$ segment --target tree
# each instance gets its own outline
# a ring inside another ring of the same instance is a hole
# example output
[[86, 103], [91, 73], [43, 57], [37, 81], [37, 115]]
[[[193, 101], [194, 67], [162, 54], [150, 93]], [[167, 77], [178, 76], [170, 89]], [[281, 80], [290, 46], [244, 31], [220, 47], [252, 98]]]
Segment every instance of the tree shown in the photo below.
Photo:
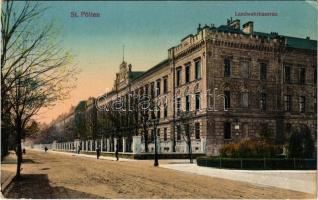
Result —
[[153, 128], [154, 140], [155, 147], [154, 148], [154, 165], [155, 167], [159, 166], [159, 159], [158, 150], [157, 145], [158, 147], [157, 140], [158, 135], [157, 130], [157, 128], [159, 124], [160, 116], [156, 116], [155, 112], [157, 112], [160, 107], [156, 99], [152, 98], [153, 99], [150, 99], [148, 111], [149, 112], [151, 113], [151, 117], [148, 121], [148, 127], [152, 127]]
[[289, 139], [288, 152], [288, 156], [292, 158], [313, 158], [314, 153], [315, 149], [314, 142], [309, 130], [307, 127], [302, 127], [304, 128], [294, 128]]
[[87, 133], [86, 112], [86, 101], [80, 101], [76, 107], [75, 106], [74, 115], [74, 120], [76, 135], [76, 137], [83, 139], [87, 139], [88, 137]]
[[34, 120], [32, 120], [32, 121], [28, 127], [26, 127], [25, 136], [26, 137], [33, 137], [31, 136], [35, 137], [39, 136], [40, 132], [40, 128], [38, 123]]
[[181, 133], [183, 136], [184, 140], [186, 143], [188, 148], [188, 152], [190, 163], [193, 163], [192, 152], [192, 148], [191, 137], [193, 133], [194, 127], [194, 118], [192, 113], [188, 111], [185, 111], [180, 113], [180, 116], [177, 124], [179, 124], [181, 128]]
[[17, 165], [16, 178], [19, 179], [22, 160], [21, 140], [30, 121], [41, 109], [54, 105], [57, 101], [62, 100], [68, 97], [69, 91], [73, 86], [73, 79], [76, 72], [75, 68], [69, 65], [72, 57], [67, 53], [63, 54], [58, 42], [55, 41], [56, 33], [52, 24], [42, 25], [41, 16], [47, 8], [41, 8], [38, 3], [31, 2], [25, 2], [23, 6], [17, 5], [12, 1], [5, 1], [2, 5], [1, 20], [2, 24], [1, 33], [2, 40], [1, 63], [1, 88], [2, 106], [1, 110], [2, 114], [8, 113], [6, 124], [12, 124], [16, 135], [15, 145], [16, 143]]

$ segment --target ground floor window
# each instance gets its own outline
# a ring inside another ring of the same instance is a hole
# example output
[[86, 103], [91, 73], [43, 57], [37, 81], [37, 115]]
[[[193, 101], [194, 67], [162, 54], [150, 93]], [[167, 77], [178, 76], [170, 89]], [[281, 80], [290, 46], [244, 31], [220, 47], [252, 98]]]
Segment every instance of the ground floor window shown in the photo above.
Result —
[[167, 128], [164, 128], [164, 141], [167, 141]]
[[231, 122], [225, 122], [224, 125], [224, 139], [231, 139]]
[[198, 123], [195, 123], [195, 139], [200, 139], [200, 123], [196, 122]]
[[243, 123], [242, 126], [242, 136], [246, 138], [249, 137], [248, 123]]
[[180, 141], [181, 139], [181, 128], [179, 124], [177, 127], [177, 140]]

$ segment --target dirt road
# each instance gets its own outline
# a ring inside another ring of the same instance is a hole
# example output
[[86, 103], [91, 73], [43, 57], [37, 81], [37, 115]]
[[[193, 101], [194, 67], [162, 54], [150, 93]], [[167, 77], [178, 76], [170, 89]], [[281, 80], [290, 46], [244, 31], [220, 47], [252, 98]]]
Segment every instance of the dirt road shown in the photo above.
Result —
[[35, 151], [28, 151], [25, 157], [27, 161], [22, 167], [23, 179], [19, 182], [13, 182], [4, 193], [4, 196], [8, 198], [254, 198], [260, 198], [264, 199], [275, 198], [295, 198], [299, 199], [308, 198], [316, 198], [310, 194], [285, 190], [271, 187], [262, 187], [240, 182], [233, 181], [190, 174], [167, 169], [153, 167], [152, 161], [135, 161], [119, 162], [107, 160], [98, 160], [91, 158], [87, 158], [50, 152], [47, 153]]

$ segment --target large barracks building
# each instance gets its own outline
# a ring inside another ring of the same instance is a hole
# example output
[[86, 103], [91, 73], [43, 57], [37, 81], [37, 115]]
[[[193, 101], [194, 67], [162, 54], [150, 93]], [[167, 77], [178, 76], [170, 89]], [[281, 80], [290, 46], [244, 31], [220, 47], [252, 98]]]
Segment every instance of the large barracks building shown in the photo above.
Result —
[[192, 136], [192, 147], [194, 153], [205, 153], [209, 155], [217, 155], [220, 147], [224, 144], [257, 137], [264, 131], [271, 133], [278, 144], [285, 142], [292, 129], [298, 127], [309, 130], [316, 139], [317, 127], [316, 121], [317, 113], [317, 41], [307, 37], [299, 38], [282, 35], [276, 32], [266, 33], [255, 31], [251, 21], [241, 25], [240, 20], [229, 19], [226, 24], [217, 27], [213, 25], [198, 26], [196, 34], [191, 34], [182, 39], [178, 45], [168, 49], [168, 58], [144, 72], [133, 71], [132, 65], [123, 61], [117, 74], [113, 89], [102, 98], [98, 98], [98, 105], [107, 104], [118, 96], [125, 97], [128, 93], [137, 94], [150, 94], [155, 96], [160, 102], [158, 133], [160, 136], [161, 152], [173, 152], [173, 140], [175, 140], [175, 152], [185, 152], [186, 148], [177, 123], [180, 112], [189, 111], [193, 113], [194, 130]]

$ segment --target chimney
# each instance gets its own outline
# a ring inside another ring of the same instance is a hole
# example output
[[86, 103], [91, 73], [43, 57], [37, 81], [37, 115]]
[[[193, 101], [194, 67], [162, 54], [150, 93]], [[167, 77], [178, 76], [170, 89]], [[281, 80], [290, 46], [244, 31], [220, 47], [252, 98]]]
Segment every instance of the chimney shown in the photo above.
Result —
[[249, 34], [253, 33], [253, 23], [254, 22], [250, 21], [248, 22], [244, 24], [243, 24], [242, 28], [243, 27], [242, 31], [247, 34]]
[[232, 17], [231, 20], [229, 24], [230, 27], [234, 29], [240, 29], [240, 20], [239, 19], [233, 20], [232, 21]]

